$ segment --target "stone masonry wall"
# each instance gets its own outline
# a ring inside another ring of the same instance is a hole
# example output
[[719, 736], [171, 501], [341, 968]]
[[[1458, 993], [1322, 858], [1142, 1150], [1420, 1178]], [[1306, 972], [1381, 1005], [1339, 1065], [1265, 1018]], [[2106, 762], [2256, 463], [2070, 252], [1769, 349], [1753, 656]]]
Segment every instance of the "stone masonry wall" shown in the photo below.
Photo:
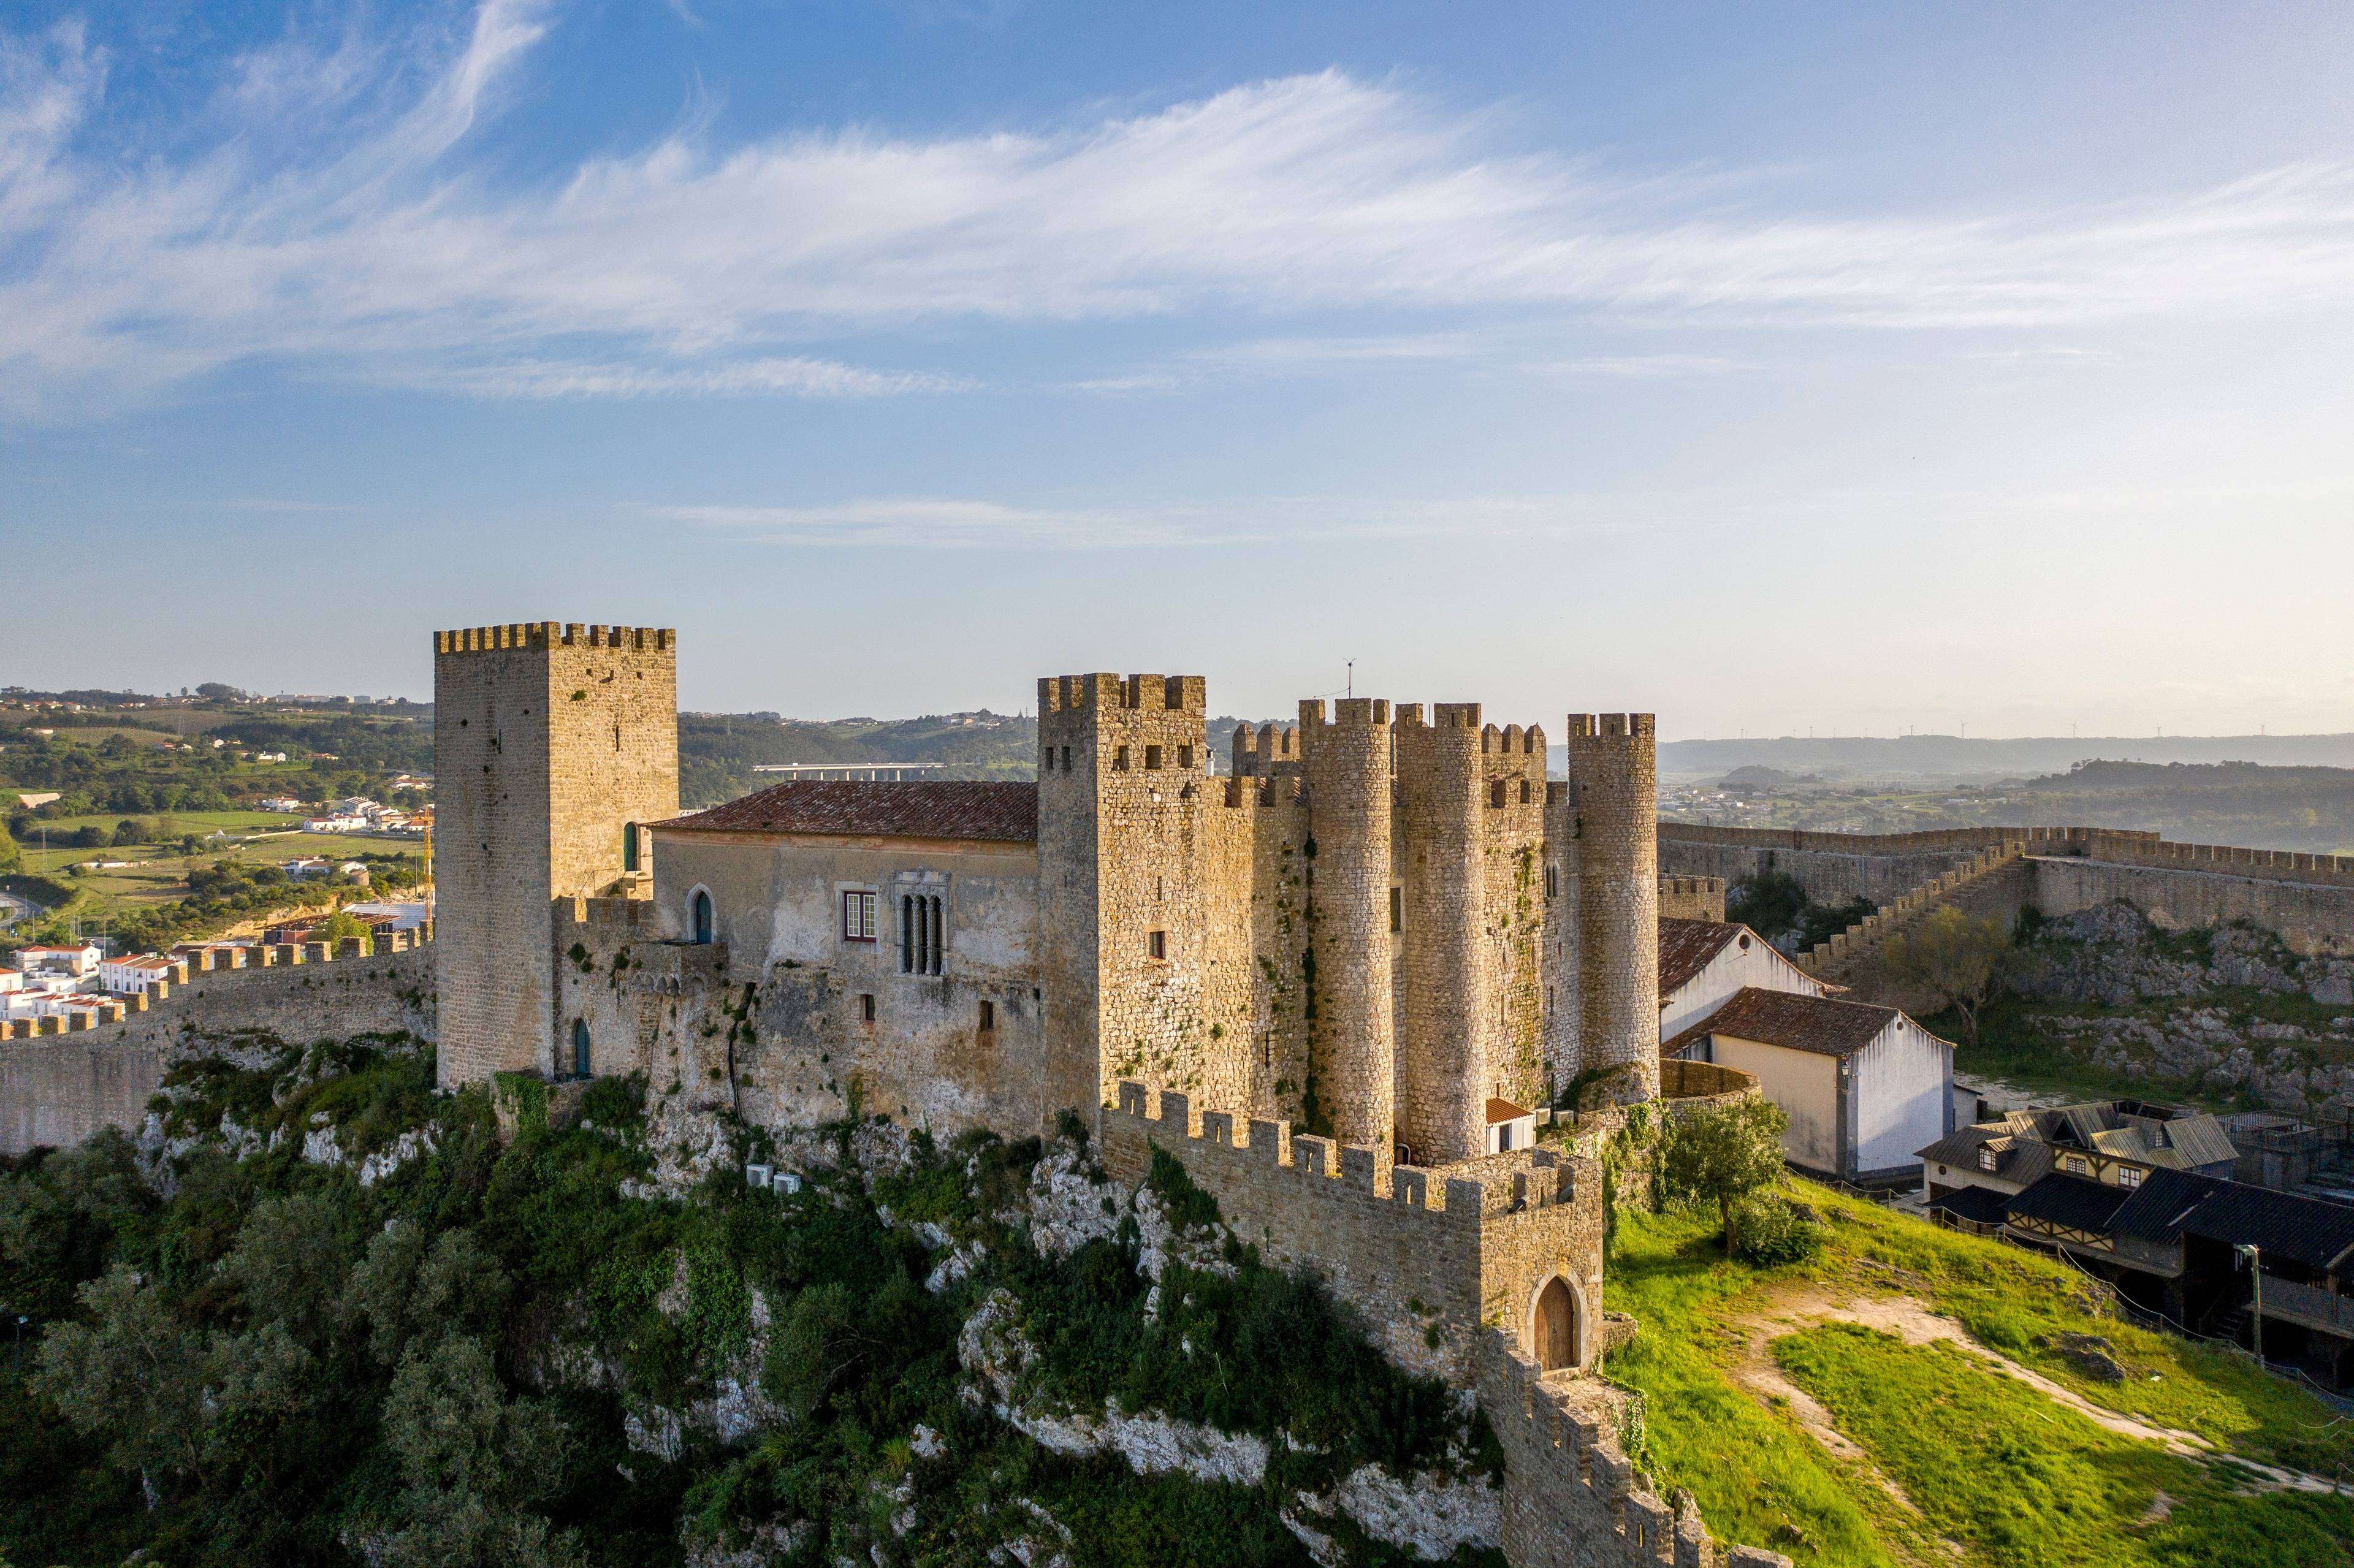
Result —
[[2354, 956], [2354, 888], [2262, 878], [2225, 872], [2190, 869], [2195, 863], [2127, 864], [2087, 858], [2031, 856], [2026, 863], [2033, 877], [2029, 895], [2041, 914], [2056, 917], [2115, 900], [2129, 902], [2162, 928], [2177, 929], [2243, 919], [2277, 935], [2291, 950], [2303, 955]]
[[110, 1126], [131, 1131], [139, 1127], [173, 1048], [186, 1041], [258, 1030], [292, 1044], [370, 1033], [407, 1033], [429, 1041], [436, 1035], [433, 949], [430, 946], [394, 955], [198, 974], [143, 1012], [74, 1034], [0, 1044], [0, 1152], [19, 1154], [38, 1144], [63, 1148]]
[[1572, 715], [1568, 721], [1567, 755], [1574, 817], [1572, 830], [1579, 843], [1580, 1070], [1613, 1069], [1621, 1075], [1620, 1097], [1648, 1100], [1658, 1093], [1656, 757], [1654, 715], [1645, 714]]
[[1392, 952], [1388, 914], [1392, 873], [1390, 825], [1392, 766], [1390, 707], [1384, 699], [1340, 699], [1328, 724], [1320, 698], [1300, 703], [1299, 743], [1305, 760], [1310, 831], [1304, 870], [1312, 912], [1313, 986], [1319, 1016], [1310, 1101], [1313, 1123], [1329, 1126], [1338, 1139], [1369, 1147], [1384, 1165], [1392, 1158], [1395, 1124], [1396, 1066]]
[[437, 813], [435, 871], [440, 913], [440, 992], [446, 998], [438, 1074], [445, 1086], [477, 1080], [501, 1070], [556, 1071], [554, 898], [601, 894], [623, 875], [624, 824], [672, 818], [677, 811], [675, 644], [670, 630], [538, 622], [435, 633]]
[[1468, 1157], [1484, 1149], [1483, 1101], [1500, 1050], [1501, 1019], [1492, 1002], [1495, 951], [1486, 936], [1489, 895], [1486, 884], [1481, 712], [1478, 704], [1437, 704], [1426, 726], [1418, 705], [1401, 705], [1395, 712], [1396, 800], [1391, 827], [1395, 850], [1393, 873], [1400, 906], [1394, 978], [1397, 1137], [1418, 1164], [1436, 1165]]
[[1273, 1263], [1315, 1267], [1339, 1297], [1357, 1309], [1393, 1361], [1466, 1388], [1477, 1376], [1476, 1351], [1484, 1322], [1522, 1340], [1538, 1288], [1559, 1275], [1578, 1302], [1580, 1364], [1590, 1364], [1598, 1348], [1604, 1218], [1599, 1165], [1543, 1150], [1522, 1150], [1439, 1171], [1399, 1164], [1382, 1170], [1372, 1150], [1293, 1131], [1287, 1122], [1194, 1111], [1184, 1097], [1163, 1092], [1157, 1102], [1144, 1086], [1128, 1081], [1099, 1125], [1106, 1170], [1125, 1181], [1143, 1179], [1155, 1144], [1182, 1160], [1193, 1180], [1217, 1199], [1229, 1225]]

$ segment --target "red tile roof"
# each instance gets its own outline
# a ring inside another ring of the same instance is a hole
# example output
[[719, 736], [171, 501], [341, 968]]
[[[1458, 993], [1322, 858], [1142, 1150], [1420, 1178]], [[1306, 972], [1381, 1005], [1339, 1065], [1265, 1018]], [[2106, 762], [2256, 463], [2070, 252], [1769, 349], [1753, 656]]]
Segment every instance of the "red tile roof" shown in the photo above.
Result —
[[1742, 935], [1748, 934], [1747, 927], [1735, 922], [1712, 922], [1674, 918], [1659, 919], [1659, 994], [1663, 999], [1698, 975], [1715, 956]]
[[1037, 835], [1037, 785], [1024, 782], [799, 780], [785, 782], [697, 813], [651, 825], [655, 829], [1035, 842]]
[[1902, 1015], [1895, 1008], [1744, 987], [1707, 1016], [1662, 1044], [1662, 1054], [1671, 1054], [1703, 1035], [1728, 1036], [1835, 1056], [1847, 1056], [1869, 1044]]

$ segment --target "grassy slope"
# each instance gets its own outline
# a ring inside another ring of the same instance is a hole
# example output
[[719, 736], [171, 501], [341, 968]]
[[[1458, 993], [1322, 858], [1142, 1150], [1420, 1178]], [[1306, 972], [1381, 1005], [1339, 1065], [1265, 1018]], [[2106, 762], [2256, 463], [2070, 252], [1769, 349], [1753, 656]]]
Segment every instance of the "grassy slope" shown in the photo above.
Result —
[[[2065, 1266], [1807, 1187], [1804, 1196], [1829, 1220], [1829, 1244], [1815, 1263], [1764, 1272], [1724, 1261], [1703, 1216], [1622, 1214], [1606, 1285], [1610, 1306], [1641, 1320], [1641, 1337], [1610, 1361], [1611, 1374], [1649, 1395], [1650, 1458], [1669, 1484], [1689, 1487], [1720, 1534], [1776, 1545], [1803, 1563], [1865, 1564], [1935, 1560], [1935, 1548], [1922, 1522], [1818, 1445], [1787, 1413], [1769, 1410], [1730, 1379], [1748, 1338], [1736, 1320], [1764, 1307], [1774, 1288], [1813, 1285], [1903, 1292], [1959, 1320], [1971, 1334], [2095, 1403], [2161, 1425], [2190, 1430], [2246, 1456], [2354, 1478], [2354, 1424], [2337, 1423], [2318, 1402], [2227, 1355], [2094, 1315], [2083, 1277]], [[1964, 1411], [2001, 1402], [2006, 1418], [2039, 1435], [2065, 1430], [2061, 1406], [1995, 1374], [1860, 1336], [1818, 1330], [1804, 1336], [1808, 1385], [1943, 1531], [1959, 1531], [1982, 1561], [2001, 1561], [1996, 1526], [1961, 1528], [1975, 1492], [1997, 1482], [1999, 1470], [1925, 1463], [1920, 1444], [1949, 1448], [1975, 1430]], [[2234, 1531], [2275, 1531], [2281, 1539], [2354, 1540], [2354, 1503], [2268, 1499], [2237, 1502], [2187, 1483], [2168, 1495], [2204, 1498], [2165, 1531], [2144, 1532], [2120, 1562], [2181, 1562], [2176, 1546], [2204, 1542], [2210, 1563], [2264, 1560], [2231, 1554]], [[2011, 1499], [2029, 1527], [2061, 1531], [2087, 1496], [2102, 1494], [2086, 1475], [2156, 1451], [2084, 1425], [2101, 1443], [2042, 1446], [2041, 1459], [2066, 1474], [2044, 1491]], [[2105, 1334], [2138, 1376], [2119, 1387], [2089, 1383], [2033, 1341], [2063, 1330]], [[1906, 1397], [1873, 1404], [1861, 1397], [1907, 1371]], [[2285, 1561], [2354, 1561], [2339, 1552]]]

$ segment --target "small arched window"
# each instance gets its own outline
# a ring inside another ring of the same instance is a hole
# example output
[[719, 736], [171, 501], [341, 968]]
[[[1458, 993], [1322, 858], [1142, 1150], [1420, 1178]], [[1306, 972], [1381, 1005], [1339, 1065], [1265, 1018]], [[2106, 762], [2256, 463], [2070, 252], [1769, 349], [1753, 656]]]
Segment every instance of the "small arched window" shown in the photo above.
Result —
[[698, 945], [710, 945], [714, 940], [714, 915], [711, 898], [707, 892], [699, 890], [694, 895], [691, 908], [691, 923], [694, 944]]
[[578, 1079], [591, 1076], [591, 1039], [589, 1028], [584, 1019], [576, 1019], [572, 1033], [572, 1075]]
[[639, 828], [637, 823], [628, 822], [623, 825], [622, 868], [625, 873], [636, 873], [640, 868]]

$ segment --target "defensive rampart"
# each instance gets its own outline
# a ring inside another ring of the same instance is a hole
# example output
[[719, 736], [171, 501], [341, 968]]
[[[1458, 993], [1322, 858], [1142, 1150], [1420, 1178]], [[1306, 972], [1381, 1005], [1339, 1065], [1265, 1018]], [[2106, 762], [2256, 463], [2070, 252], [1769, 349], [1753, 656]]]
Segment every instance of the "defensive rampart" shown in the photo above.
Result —
[[17, 1154], [37, 1146], [65, 1147], [110, 1126], [131, 1131], [139, 1126], [174, 1047], [185, 1041], [256, 1031], [292, 1043], [375, 1033], [407, 1033], [429, 1041], [435, 1034], [433, 955], [430, 945], [398, 954], [326, 959], [243, 970], [199, 972], [121, 1020], [58, 1037], [48, 1036], [0, 1043], [0, 1152]]
[[1488, 1156], [1438, 1172], [1409, 1165], [1378, 1166], [1372, 1150], [1292, 1131], [1288, 1123], [1193, 1111], [1186, 1096], [1162, 1091], [1155, 1116], [1147, 1086], [1123, 1080], [1116, 1107], [1103, 1108], [1099, 1127], [1105, 1169], [1122, 1181], [1142, 1180], [1156, 1145], [1182, 1160], [1193, 1181], [1216, 1199], [1234, 1231], [1274, 1263], [1315, 1267], [1340, 1298], [1355, 1308], [1394, 1361], [1469, 1387], [1477, 1378], [1478, 1335], [1484, 1321], [1525, 1339], [1538, 1289], [1559, 1277], [1575, 1303], [1574, 1360], [1589, 1366], [1599, 1347], [1603, 1214], [1599, 1165], [1543, 1149]]
[[[2024, 857], [2025, 868], [2009, 882], [1978, 887], [1972, 896], [1997, 916], [2023, 905], [2055, 917], [2114, 899], [2133, 903], [2161, 927], [2179, 928], [2241, 919], [2274, 932], [2300, 954], [2354, 954], [2354, 858], [2168, 842], [2153, 832], [2079, 827], [1975, 828], [1882, 835], [1660, 824], [1659, 831], [1661, 872], [1735, 879], [1766, 870], [1790, 874], [1818, 903], [1837, 903], [1861, 896], [1900, 913], [1935, 895], [1941, 880], [1967, 880], [2006, 853]], [[1863, 967], [1841, 964], [1842, 972], [1825, 977], [1852, 982]]]

